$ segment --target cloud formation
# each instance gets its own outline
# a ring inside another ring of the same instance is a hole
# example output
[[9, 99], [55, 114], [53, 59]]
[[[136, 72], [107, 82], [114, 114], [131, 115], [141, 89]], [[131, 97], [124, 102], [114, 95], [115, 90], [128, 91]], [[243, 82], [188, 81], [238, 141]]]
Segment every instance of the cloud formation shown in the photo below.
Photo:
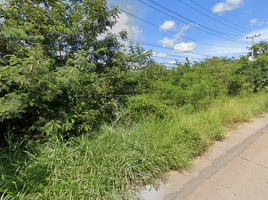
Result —
[[162, 58], [167, 56], [167, 54], [165, 53], [159, 52], [157, 56]]
[[174, 48], [175, 44], [173, 43], [180, 39], [182, 38], [180, 37], [185, 35], [184, 32], [188, 29], [189, 29], [191, 25], [183, 25], [179, 33], [175, 35], [172, 39], [167, 37], [166, 37], [161, 40], [158, 41], [163, 44], [161, 45], [164, 47]]
[[113, 28], [112, 29], [108, 28], [110, 32], [115, 34], [119, 33], [119, 32], [124, 30], [128, 32], [129, 35], [137, 34], [141, 34], [142, 33], [142, 29], [141, 31], [138, 26], [132, 26], [132, 27], [128, 24], [130, 20], [126, 13], [122, 12], [124, 13], [120, 13], [116, 20], [117, 20], [117, 22]]
[[174, 29], [173, 30], [175, 29], [175, 25], [176, 25], [174, 21], [169, 21], [167, 20], [163, 23], [165, 24], [163, 24], [159, 27], [160, 29], [161, 30], [165, 32], [166, 32], [166, 30]]
[[181, 44], [176, 44], [174, 48], [174, 51], [180, 52], [181, 51], [189, 51], [193, 50], [196, 46], [197, 45], [193, 42], [187, 43], [182, 42]]
[[174, 43], [177, 39], [175, 36], [173, 39], [171, 39], [167, 37], [166, 37], [161, 40], [159, 40], [160, 44], [161, 42], [163, 47], [168, 47], [173, 48], [175, 46]]
[[193, 50], [196, 46], [197, 45], [193, 42], [187, 43], [182, 42], [181, 44], [175, 44], [176, 41], [182, 38], [180, 37], [185, 35], [184, 32], [192, 25], [184, 25], [183, 27], [182, 25], [180, 32], [177, 34], [172, 38], [170, 38], [166, 37], [161, 40], [158, 41], [163, 44], [161, 45], [164, 47], [166, 47], [173, 48], [175, 52], [176, 51], [189, 51]]
[[169, 61], [168, 64], [176, 64], [176, 61]]
[[239, 8], [242, 4], [243, 6], [243, 0], [226, 0], [225, 3], [221, 2], [215, 5], [212, 10], [215, 13], [219, 13], [221, 14], [225, 12], [226, 11], [228, 11]]
[[251, 19], [250, 22], [251, 26], [257, 22], [257, 19], [255, 18], [253, 19]]
[[190, 28], [193, 24], [192, 23], [187, 25], [184, 24], [180, 31], [175, 37], [175, 38], [179, 39], [180, 38], [181, 40], [181, 36], [182, 36], [186, 35], [183, 33]]
[[129, 19], [129, 17], [125, 14], [127, 13], [122, 13], [120, 14], [119, 14], [116, 20], [117, 20], [117, 22], [114, 27], [110, 30], [113, 33], [118, 33], [123, 30], [126, 30], [128, 33], [129, 31], [130, 30], [128, 25], [127, 24], [127, 23]]
[[138, 29], [140, 28], [137, 26], [135, 28], [133, 25], [131, 30], [136, 34], [141, 34], [142, 32], [143, 31]]

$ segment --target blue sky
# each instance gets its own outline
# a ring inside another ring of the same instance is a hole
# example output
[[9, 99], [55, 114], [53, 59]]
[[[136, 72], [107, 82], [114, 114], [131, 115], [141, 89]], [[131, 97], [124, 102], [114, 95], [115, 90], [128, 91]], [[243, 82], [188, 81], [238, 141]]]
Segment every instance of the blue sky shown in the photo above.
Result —
[[[252, 35], [252, 28], [255, 34], [260, 33], [262, 37], [256, 37], [254, 42], [264, 41], [268, 41], [268, 0], [210, 0], [208, 1], [194, 0], [107, 0], [114, 5], [119, 5], [122, 10], [117, 24], [113, 29], [114, 33], [118, 32], [123, 29], [128, 31], [130, 38], [141, 41], [140, 44], [146, 49], [152, 49], [154, 52], [154, 59], [159, 62], [166, 63], [173, 63], [175, 60], [184, 61], [185, 57], [198, 61], [208, 56], [218, 56], [237, 57], [241, 55], [246, 55], [247, 51], [246, 46], [251, 46], [251, 40], [245, 38]], [[0, 0], [1, 4], [5, 0]]]
[[[268, 41], [268, 1], [264, 0], [259, 1], [251, 0], [212, 0], [208, 1], [194, 0], [142, 0], [144, 3], [138, 0], [108, 0], [111, 4], [115, 5], [119, 4], [123, 10], [118, 20], [118, 24], [114, 29], [114, 33], [121, 29], [127, 29], [129, 33], [129, 37], [139, 41], [145, 41], [151, 45], [140, 44], [147, 49], [153, 49], [156, 61], [167, 63], [172, 62], [176, 59], [180, 61], [184, 60], [186, 56], [193, 60], [203, 59], [208, 56], [219, 56], [236, 57], [247, 54], [246, 46], [250, 47], [252, 41], [245, 38], [252, 35], [252, 28], [255, 34], [261, 33], [261, 37], [256, 37], [254, 42], [264, 41]], [[133, 16], [136, 16], [152, 24], [147, 23]], [[213, 14], [219, 15], [219, 17]]]

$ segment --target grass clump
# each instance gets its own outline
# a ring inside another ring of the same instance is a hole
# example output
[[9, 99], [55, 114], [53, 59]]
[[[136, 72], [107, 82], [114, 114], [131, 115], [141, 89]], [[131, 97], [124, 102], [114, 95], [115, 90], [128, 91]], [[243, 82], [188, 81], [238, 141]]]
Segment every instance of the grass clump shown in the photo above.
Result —
[[[152, 184], [155, 179], [161, 177], [163, 170], [185, 168], [190, 163], [185, 153], [185, 161], [182, 155], [178, 155], [174, 148], [175, 143], [168, 146], [168, 142], [154, 145], [150, 138], [156, 139], [157, 136], [151, 128], [155, 125], [151, 122], [135, 123], [129, 130], [122, 127], [111, 128], [107, 126], [103, 127], [97, 138], [93, 140], [87, 137], [72, 138], [66, 142], [57, 140], [48, 142], [44, 145], [38, 147], [35, 155], [29, 154], [23, 159], [30, 160], [26, 163], [14, 157], [2, 165], [2, 176], [12, 176], [12, 178], [5, 179], [1, 184], [1, 192], [6, 194], [6, 199], [15, 198], [15, 194], [20, 196], [21, 199], [28, 199], [32, 198], [43, 199], [65, 199], [69, 198], [74, 199], [129, 199], [135, 195], [137, 191], [137, 187], [147, 184]], [[34, 188], [31, 187], [31, 182], [36, 181], [33, 179], [29, 180], [29, 172], [35, 172], [39, 169], [46, 169], [37, 174], [35, 178], [44, 177], [44, 181], [35, 183]], [[158, 126], [160, 131], [167, 127]], [[18, 184], [18, 180], [20, 184], [17, 189], [13, 187]], [[170, 149], [174, 151], [161, 151]], [[10, 172], [9, 165], [13, 167]], [[178, 144], [176, 150], [180, 150]]]

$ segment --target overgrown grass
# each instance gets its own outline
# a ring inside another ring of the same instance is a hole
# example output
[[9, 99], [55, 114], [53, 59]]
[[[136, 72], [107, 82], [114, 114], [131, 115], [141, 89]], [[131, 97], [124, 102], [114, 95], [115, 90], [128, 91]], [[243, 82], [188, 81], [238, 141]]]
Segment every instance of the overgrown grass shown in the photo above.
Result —
[[226, 97], [216, 100], [207, 111], [192, 113], [190, 104], [175, 110], [176, 116], [172, 118], [159, 120], [151, 116], [138, 122], [127, 123], [121, 119], [112, 127], [108, 125], [103, 126], [93, 139], [86, 136], [72, 138], [67, 141], [56, 139], [33, 148], [31, 152], [8, 149], [0, 149], [0, 157], [1, 176], [0, 181], [0, 199], [126, 199], [137, 198], [137, 193], [141, 187], [147, 184], [157, 184], [157, 180], [162, 177], [163, 173], [170, 170], [183, 170], [190, 166], [193, 157], [200, 155], [216, 140], [220, 140], [224, 138], [226, 127], [233, 128], [240, 123], [248, 121], [268, 110], [268, 94], [260, 93], [249, 96], [244, 95], [232, 98]]

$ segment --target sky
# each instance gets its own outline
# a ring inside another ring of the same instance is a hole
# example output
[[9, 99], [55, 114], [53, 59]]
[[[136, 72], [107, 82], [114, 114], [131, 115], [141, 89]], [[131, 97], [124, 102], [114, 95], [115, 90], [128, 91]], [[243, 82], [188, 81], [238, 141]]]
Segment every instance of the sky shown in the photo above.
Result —
[[211, 56], [236, 57], [247, 54], [248, 50], [246, 47], [251, 47], [252, 43], [252, 39], [245, 38], [260, 34], [262, 36], [254, 38], [254, 42], [264, 41], [268, 41], [268, 0], [211, 0], [207, 1], [195, 0], [108, 0], [111, 5], [120, 5], [121, 11], [117, 24], [112, 31], [117, 32], [122, 29], [127, 30], [129, 34], [129, 38], [140, 42], [141, 46], [147, 49], [152, 49], [154, 53], [154, 60], [158, 62], [167, 63], [175, 63], [175, 60], [184, 61], [186, 56], [193, 61], [199, 61]]
[[[268, 0], [211, 0], [207, 1], [197, 0], [107, 0], [112, 5], [119, 5], [121, 9], [117, 23], [111, 32], [116, 33], [122, 30], [127, 30], [129, 39], [133, 40], [134, 42], [138, 41], [142, 47], [148, 50], [152, 48], [155, 61], [165, 63], [175, 63], [175, 59], [180, 62], [185, 60], [186, 57], [193, 61], [199, 61], [212, 56], [233, 57], [238, 57], [242, 55], [246, 55], [249, 50], [245, 47], [250, 47], [252, 43], [252, 39], [245, 38], [260, 34], [262, 36], [254, 38], [254, 42], [264, 41], [268, 41]], [[5, 0], [0, 0], [1, 4]]]

